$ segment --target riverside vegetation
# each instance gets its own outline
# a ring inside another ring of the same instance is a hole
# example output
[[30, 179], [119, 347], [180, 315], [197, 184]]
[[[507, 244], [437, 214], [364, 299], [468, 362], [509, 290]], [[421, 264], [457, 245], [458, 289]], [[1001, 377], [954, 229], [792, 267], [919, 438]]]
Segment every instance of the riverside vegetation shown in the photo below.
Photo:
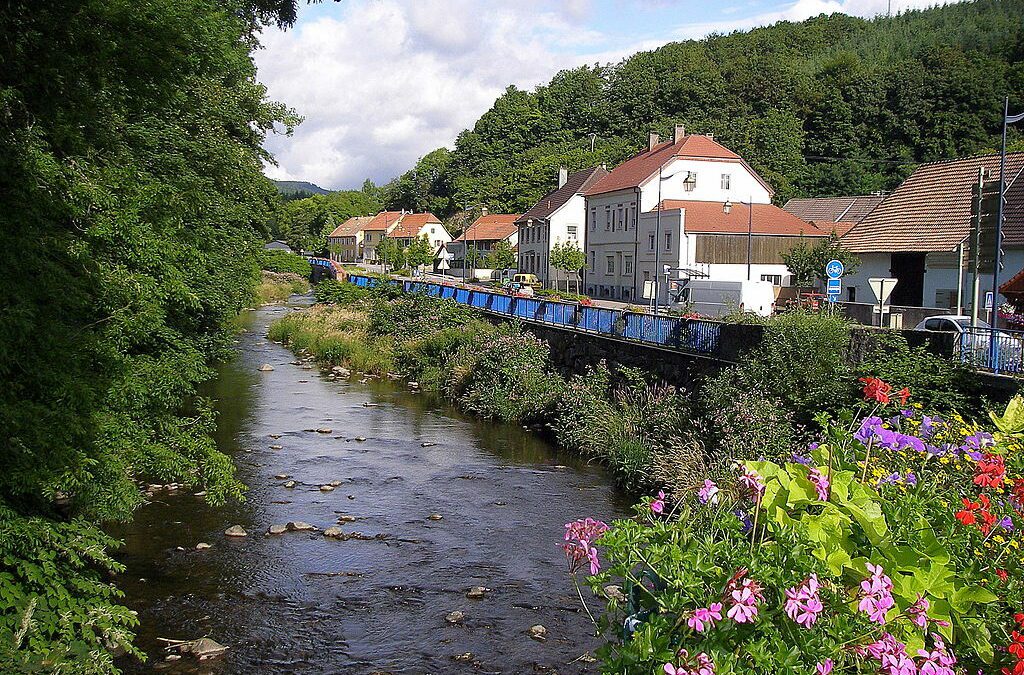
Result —
[[3, 290], [0, 330], [0, 424], [3, 440], [0, 485], [0, 672], [111, 673], [118, 651], [141, 655], [132, 645], [136, 616], [119, 602], [116, 574], [124, 569], [110, 554], [117, 544], [99, 526], [104, 520], [127, 519], [144, 500], [140, 481], [175, 482], [203, 491], [211, 504], [242, 496], [230, 459], [215, 449], [212, 405], [196, 395], [197, 386], [214, 373], [208, 364], [229, 354], [237, 311], [251, 304], [259, 270], [255, 261], [277, 194], [262, 173], [264, 136], [278, 123], [287, 129], [298, 120], [284, 107], [267, 100], [250, 54], [262, 25], [293, 17], [293, 3], [280, 0], [75, 0], [64, 2], [11, 1], [0, 7], [0, 59], [5, 74], [0, 89], [0, 227], [6, 236], [0, 252], [0, 286]]
[[[587, 518], [567, 525], [565, 549], [570, 572], [595, 592], [584, 604], [607, 603], [594, 623], [608, 638], [599, 654], [608, 672], [707, 675], [714, 673], [861, 673], [951, 675], [958, 671], [1024, 673], [1024, 579], [1019, 562], [1024, 502], [1024, 400], [1015, 399], [989, 432], [976, 423], [984, 408], [966, 370], [892, 335], [872, 345], [856, 367], [845, 359], [850, 327], [837, 317], [799, 312], [769, 320], [763, 342], [740, 366], [727, 368], [689, 393], [655, 381], [639, 370], [601, 366], [565, 379], [552, 369], [547, 345], [513, 322], [493, 326], [468, 307], [380, 285], [370, 290], [328, 280], [315, 288], [322, 305], [278, 320], [269, 336], [315, 356], [323, 365], [343, 365], [381, 375], [397, 370], [476, 414], [512, 422], [546, 425], [562, 445], [605, 463], [627, 489], [658, 491], [637, 506], [635, 518], [607, 524]], [[900, 392], [870, 373], [899, 374]]]

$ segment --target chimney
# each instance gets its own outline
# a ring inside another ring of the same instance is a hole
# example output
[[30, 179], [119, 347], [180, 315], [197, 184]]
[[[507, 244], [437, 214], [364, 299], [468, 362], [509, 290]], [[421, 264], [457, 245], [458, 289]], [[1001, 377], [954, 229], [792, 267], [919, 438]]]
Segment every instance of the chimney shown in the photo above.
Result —
[[705, 135], [707, 136], [706, 137], [712, 140], [714, 140], [714, 135], [713, 133], [709, 133]]
[[649, 138], [649, 151], [654, 150], [655, 146], [659, 144], [660, 140], [658, 134], [650, 131]]
[[673, 139], [675, 145], [682, 141], [685, 135], [685, 125], [675, 125], [674, 130], [674, 134]]
[[484, 217], [488, 215], [488, 209], [486, 206], [482, 206], [481, 209], [481, 217]]
[[558, 180], [558, 188], [562, 187], [566, 184], [568, 177], [568, 172], [567, 167], [563, 166], [559, 167]]

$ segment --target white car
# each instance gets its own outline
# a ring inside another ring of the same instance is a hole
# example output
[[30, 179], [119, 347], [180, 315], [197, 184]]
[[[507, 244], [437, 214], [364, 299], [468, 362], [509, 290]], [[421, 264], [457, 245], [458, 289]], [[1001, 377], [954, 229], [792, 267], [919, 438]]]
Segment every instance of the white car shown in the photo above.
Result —
[[1003, 331], [994, 329], [986, 322], [979, 319], [976, 325], [972, 327], [972, 317], [964, 315], [942, 315], [928, 318], [920, 322], [914, 330], [922, 330], [955, 333], [954, 350], [965, 360], [979, 366], [992, 368], [992, 340], [994, 335], [996, 342], [996, 359], [998, 363], [998, 370], [1019, 372], [1024, 361], [1024, 346], [1019, 337]]

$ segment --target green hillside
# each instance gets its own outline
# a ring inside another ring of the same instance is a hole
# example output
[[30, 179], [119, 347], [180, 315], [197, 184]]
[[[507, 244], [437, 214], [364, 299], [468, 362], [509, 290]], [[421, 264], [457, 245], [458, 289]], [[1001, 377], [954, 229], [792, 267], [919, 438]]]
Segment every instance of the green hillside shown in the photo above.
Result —
[[283, 197], [302, 198], [314, 195], [323, 195], [330, 194], [331, 191], [324, 189], [313, 183], [305, 181], [285, 181], [271, 180]]
[[790, 197], [860, 193], [893, 188], [917, 163], [987, 151], [997, 147], [1004, 94], [1018, 110], [1024, 101], [1024, 0], [983, 0], [868, 20], [838, 14], [666, 45], [654, 51], [638, 53], [616, 65], [565, 70], [531, 93], [510, 87], [476, 123], [458, 137], [454, 151], [435, 150], [385, 188], [385, 203], [391, 208], [429, 209], [442, 216], [454, 212], [456, 205], [486, 203], [494, 211], [523, 211], [551, 188], [560, 163], [576, 170], [605, 161], [610, 167], [644, 147], [650, 130], [667, 136], [676, 122], [695, 133], [713, 133], [722, 143], [744, 156], [776, 189], [778, 202]]

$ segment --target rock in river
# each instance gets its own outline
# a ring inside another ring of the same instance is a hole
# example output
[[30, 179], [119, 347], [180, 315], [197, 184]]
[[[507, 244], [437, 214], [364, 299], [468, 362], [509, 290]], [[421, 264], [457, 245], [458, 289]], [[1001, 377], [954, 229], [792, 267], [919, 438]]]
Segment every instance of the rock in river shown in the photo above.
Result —
[[445, 616], [445, 621], [450, 624], [457, 624], [462, 623], [465, 617], [464, 612], [457, 610], [451, 612]]
[[239, 525], [234, 525], [224, 530], [224, 535], [230, 537], [246, 537], [247, 533], [244, 528]]
[[546, 640], [546, 636], [547, 630], [543, 625], [538, 624], [530, 627], [527, 632], [529, 636], [533, 639], [540, 641]]
[[275, 475], [275, 479], [281, 480], [285, 480], [291, 477], [289, 474], [281, 473]]
[[291, 488], [295, 488], [297, 484], [297, 482], [293, 480], [289, 480], [283, 484], [283, 487], [291, 489]]
[[466, 594], [466, 597], [470, 599], [481, 599], [485, 597], [486, 593], [490, 592], [491, 589], [481, 586], [474, 586], [469, 589]]
[[330, 526], [323, 531], [323, 536], [330, 538], [335, 538], [342, 539], [346, 538], [344, 531], [340, 527], [334, 526]]
[[211, 548], [211, 544], [204, 542], [199, 542], [195, 547], [196, 550], [205, 550]]
[[316, 428], [316, 432], [322, 434], [329, 434], [333, 433], [333, 429], [328, 427], [327, 427]]
[[428, 519], [432, 521], [439, 521], [443, 519], [442, 515], [438, 513], [433, 513], [428, 516]]
[[267, 363], [265, 363], [259, 367], [259, 371], [264, 372], [269, 372], [274, 370], [273, 366]]
[[335, 490], [335, 486], [328, 484], [324, 484], [326, 485], [321, 485], [319, 489], [320, 489], [321, 492], [330, 492], [334, 490]]
[[287, 523], [287, 529], [291, 531], [312, 531], [316, 529], [316, 527], [308, 523], [301, 521], [293, 521]]
[[216, 657], [225, 652], [230, 648], [206, 637], [182, 644], [179, 648], [179, 652], [191, 654], [200, 660]]
[[279, 524], [272, 524], [268, 529], [268, 534], [273, 535], [279, 535], [285, 533], [287, 530], [287, 526]]

